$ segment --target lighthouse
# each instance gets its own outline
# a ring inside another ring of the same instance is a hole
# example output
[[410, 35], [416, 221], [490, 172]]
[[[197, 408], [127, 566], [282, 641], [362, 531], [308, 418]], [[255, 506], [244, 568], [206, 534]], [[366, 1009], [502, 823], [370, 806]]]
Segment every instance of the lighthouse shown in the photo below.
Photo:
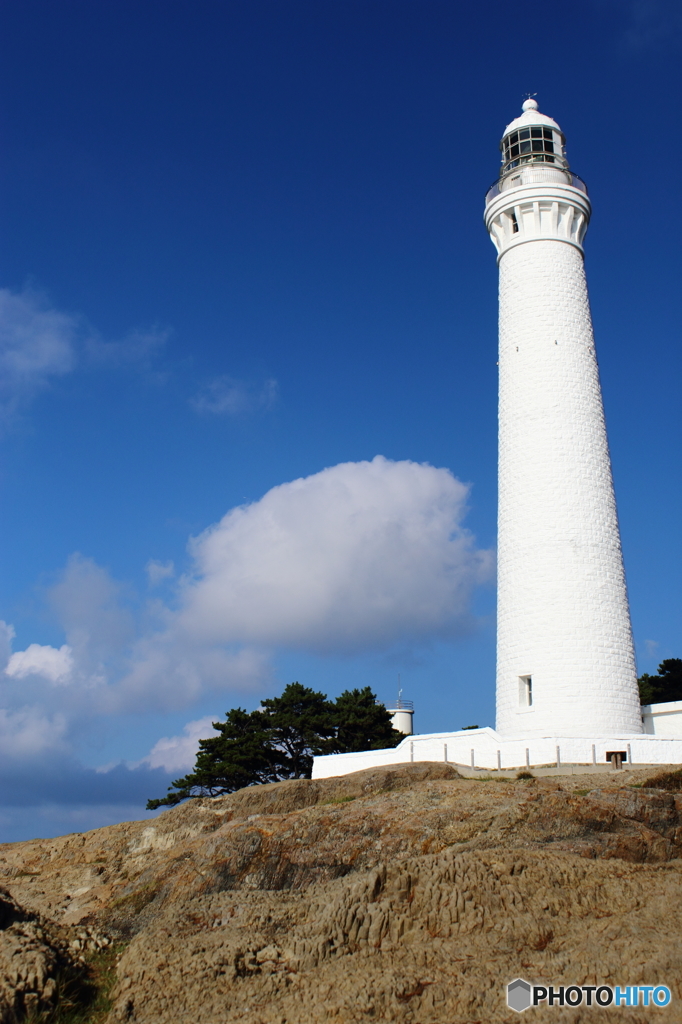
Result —
[[499, 270], [499, 402], [498, 603], [496, 690], [496, 725], [412, 735], [411, 722], [394, 723], [406, 736], [395, 748], [314, 757], [313, 778], [342, 775], [368, 768], [418, 761], [445, 761], [464, 773], [486, 770], [599, 771], [606, 765], [682, 764], [682, 701], [640, 708], [631, 625], [610, 459], [585, 274], [583, 244], [592, 211], [586, 185], [569, 167], [563, 133], [555, 120], [540, 113], [536, 101], [527, 99], [521, 115], [506, 127], [501, 143], [502, 163], [499, 178], [486, 194], [485, 223], [497, 251]]
[[564, 135], [555, 120], [540, 113], [535, 99], [525, 100], [522, 114], [507, 126], [501, 142], [501, 175], [486, 196], [485, 222], [499, 257], [499, 399], [498, 606], [496, 691], [496, 731], [501, 735], [546, 736], [559, 732], [565, 736], [634, 734], [642, 732], [633, 641], [606, 429], [585, 274], [583, 244], [592, 209], [584, 182], [568, 168]]

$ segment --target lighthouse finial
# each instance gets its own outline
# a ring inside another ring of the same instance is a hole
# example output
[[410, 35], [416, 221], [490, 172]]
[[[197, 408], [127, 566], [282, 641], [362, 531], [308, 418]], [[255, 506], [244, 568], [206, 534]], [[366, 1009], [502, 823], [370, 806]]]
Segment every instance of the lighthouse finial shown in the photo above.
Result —
[[537, 95], [537, 93], [532, 94], [528, 93], [526, 98], [522, 105], [522, 110], [525, 112], [529, 110], [538, 110], [538, 103], [533, 97]]

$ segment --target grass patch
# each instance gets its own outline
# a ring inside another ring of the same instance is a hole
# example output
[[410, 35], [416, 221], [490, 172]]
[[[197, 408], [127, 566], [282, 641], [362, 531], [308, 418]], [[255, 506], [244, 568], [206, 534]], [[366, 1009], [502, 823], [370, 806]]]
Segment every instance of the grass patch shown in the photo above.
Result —
[[521, 780], [525, 781], [532, 780], [536, 777], [530, 772], [524, 770], [517, 773], [516, 778], [517, 780]]
[[677, 792], [682, 792], [682, 770], [670, 772], [665, 772], [649, 778], [640, 783], [634, 784], [639, 788], [654, 788]]
[[348, 803], [355, 800], [357, 798], [354, 796], [346, 796], [339, 798], [330, 800], [325, 802], [325, 805], [337, 805], [341, 804]]
[[125, 947], [121, 944], [101, 951], [87, 953], [85, 957], [85, 967], [77, 975], [71, 970], [57, 978], [58, 988], [57, 1004], [54, 1010], [31, 1016], [27, 1019], [27, 1024], [104, 1024], [112, 1008], [110, 994], [116, 980], [116, 967], [119, 955]]
[[575, 795], [583, 796], [587, 795], [590, 791], [589, 789], [577, 789], [573, 791]]

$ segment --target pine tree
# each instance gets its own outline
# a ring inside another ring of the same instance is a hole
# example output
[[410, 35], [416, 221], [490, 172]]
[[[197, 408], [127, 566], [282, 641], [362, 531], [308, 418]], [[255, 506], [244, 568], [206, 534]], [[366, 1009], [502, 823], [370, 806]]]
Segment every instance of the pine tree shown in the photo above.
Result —
[[638, 680], [641, 703], [644, 705], [669, 702], [682, 700], [682, 658], [664, 659], [659, 665], [658, 675], [643, 674]]
[[368, 685], [362, 689], [345, 690], [334, 702], [335, 735], [330, 744], [334, 752], [352, 752], [395, 747], [405, 736], [393, 728], [391, 717], [383, 704], [377, 703], [376, 696]]
[[270, 741], [281, 755], [281, 769], [280, 778], [291, 778], [310, 777], [314, 755], [325, 752], [327, 743], [334, 733], [334, 708], [325, 695], [295, 682], [287, 686], [280, 697], [265, 700], [260, 703], [267, 717], [270, 734]]
[[276, 781], [281, 777], [282, 759], [280, 753], [271, 745], [271, 734], [267, 722], [267, 716], [260, 711], [247, 712], [240, 707], [227, 712], [226, 721], [211, 723], [220, 735], [199, 741], [199, 750], [193, 772], [173, 782], [166, 798], [149, 800], [146, 809], [155, 809], [163, 805], [174, 805], [189, 797], [221, 795], [254, 784]]
[[154, 810], [161, 806], [172, 806], [189, 797], [217, 796], [248, 786], [284, 780], [310, 777], [314, 756], [318, 754], [355, 751], [394, 747], [404, 736], [392, 728], [391, 718], [385, 707], [378, 703], [370, 687], [345, 691], [333, 704], [324, 694], [295, 682], [288, 685], [280, 696], [261, 701], [261, 709], [251, 712], [238, 708], [229, 711], [224, 722], [212, 723], [219, 735], [200, 741], [194, 771], [172, 783], [165, 798], [148, 800], [147, 809]]

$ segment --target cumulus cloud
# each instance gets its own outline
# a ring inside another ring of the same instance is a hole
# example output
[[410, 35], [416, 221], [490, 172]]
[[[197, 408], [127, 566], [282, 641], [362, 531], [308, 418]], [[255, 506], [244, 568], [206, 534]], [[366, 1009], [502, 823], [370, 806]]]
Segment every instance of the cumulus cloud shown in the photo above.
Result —
[[0, 665], [5, 667], [11, 655], [12, 647], [12, 642], [16, 634], [14, 628], [3, 620], [0, 620]]
[[269, 652], [250, 646], [234, 646], [231, 650], [217, 644], [197, 642], [194, 638], [178, 635], [171, 620], [170, 627], [166, 632], [144, 635], [135, 645], [130, 656], [128, 670], [118, 683], [101, 696], [110, 712], [162, 710], [175, 711], [190, 706], [209, 692], [260, 693], [271, 684], [273, 677], [272, 660]]
[[64, 684], [70, 681], [74, 667], [74, 663], [71, 649], [66, 643], [58, 649], [48, 645], [41, 645], [33, 643], [25, 650], [12, 654], [5, 669], [6, 674], [12, 678], [21, 679], [34, 675], [41, 677], [54, 684]]
[[462, 526], [469, 489], [447, 470], [407, 461], [393, 462], [378, 456], [371, 462], [345, 463], [272, 489], [260, 501], [234, 509], [190, 544], [197, 571], [184, 583], [180, 609], [172, 626], [176, 634], [204, 642], [296, 647], [319, 652], [351, 652], [385, 648], [399, 641], [415, 642], [460, 635], [471, 629], [470, 600], [473, 588], [491, 575], [492, 553], [477, 549], [473, 536]]
[[194, 766], [199, 746], [199, 740], [208, 738], [218, 734], [212, 724], [213, 718], [209, 716], [187, 723], [184, 727], [182, 736], [164, 737], [158, 740], [148, 755], [130, 767], [136, 767], [146, 764], [152, 769], [161, 768], [168, 772], [188, 771]]
[[51, 379], [68, 373], [73, 369], [76, 357], [75, 345], [79, 324], [78, 318], [50, 307], [44, 295], [29, 288], [17, 293], [3, 287], [0, 291], [0, 410], [6, 419], [24, 402], [49, 383]]
[[209, 382], [189, 402], [199, 414], [237, 416], [270, 408], [275, 402], [278, 392], [278, 383], [273, 379], [266, 380], [262, 386], [251, 385], [226, 375], [215, 378]]
[[145, 567], [150, 587], [155, 587], [165, 580], [174, 576], [174, 565], [173, 561], [162, 562], [154, 560], [150, 560]]
[[[191, 570], [173, 580], [169, 601], [151, 600], [143, 603], [92, 560], [76, 553], [45, 596], [65, 633], [62, 647], [34, 644], [12, 654], [13, 628], [0, 622], [0, 665], [5, 665], [0, 716], [0, 784], [12, 796], [5, 801], [17, 807], [66, 801], [83, 808], [133, 803], [164, 792], [170, 778], [193, 766], [199, 739], [213, 735], [210, 717], [189, 722], [180, 736], [163, 736], [139, 762], [98, 771], [79, 766], [73, 754], [79, 737], [96, 735], [98, 725], [124, 713], [160, 714], [190, 707], [209, 693], [248, 693], [259, 697], [274, 684], [273, 656], [278, 648], [342, 655], [409, 647], [467, 634], [474, 626], [470, 608], [474, 587], [492, 577], [493, 553], [480, 549], [464, 524], [469, 488], [444, 468], [377, 457], [370, 462], [345, 463], [273, 488], [257, 502], [235, 508], [190, 543]], [[151, 584], [172, 578], [173, 564], [150, 561], [146, 567]]]
[[133, 612], [127, 602], [125, 588], [114, 580], [107, 571], [92, 560], [77, 553], [70, 557], [60, 579], [48, 592], [48, 602], [64, 629], [67, 642], [82, 676], [106, 674], [105, 667], [116, 653], [121, 654], [134, 639], [136, 630]]
[[[48, 591], [48, 602], [63, 627], [66, 641], [60, 648], [35, 644], [10, 655], [11, 627], [0, 633], [7, 650], [5, 680], [16, 688], [5, 692], [11, 708], [28, 700], [25, 679], [30, 683], [30, 698], [71, 716], [181, 710], [211, 692], [262, 693], [274, 682], [273, 655], [280, 648], [341, 655], [412, 646], [467, 634], [476, 626], [470, 610], [473, 590], [492, 575], [493, 553], [478, 548], [471, 533], [463, 525], [469, 488], [444, 468], [377, 457], [371, 462], [346, 463], [274, 488], [258, 501], [232, 509], [216, 524], [191, 541], [192, 570], [175, 581], [171, 604], [155, 600], [140, 608], [103, 567], [78, 554], [72, 556], [58, 582]], [[147, 563], [151, 583], [170, 577], [172, 563]]]
[[15, 711], [0, 708], [0, 758], [4, 761], [40, 757], [45, 754], [66, 751], [68, 747], [66, 739], [67, 723], [66, 717], [59, 713], [50, 715], [39, 707], [25, 707]]

